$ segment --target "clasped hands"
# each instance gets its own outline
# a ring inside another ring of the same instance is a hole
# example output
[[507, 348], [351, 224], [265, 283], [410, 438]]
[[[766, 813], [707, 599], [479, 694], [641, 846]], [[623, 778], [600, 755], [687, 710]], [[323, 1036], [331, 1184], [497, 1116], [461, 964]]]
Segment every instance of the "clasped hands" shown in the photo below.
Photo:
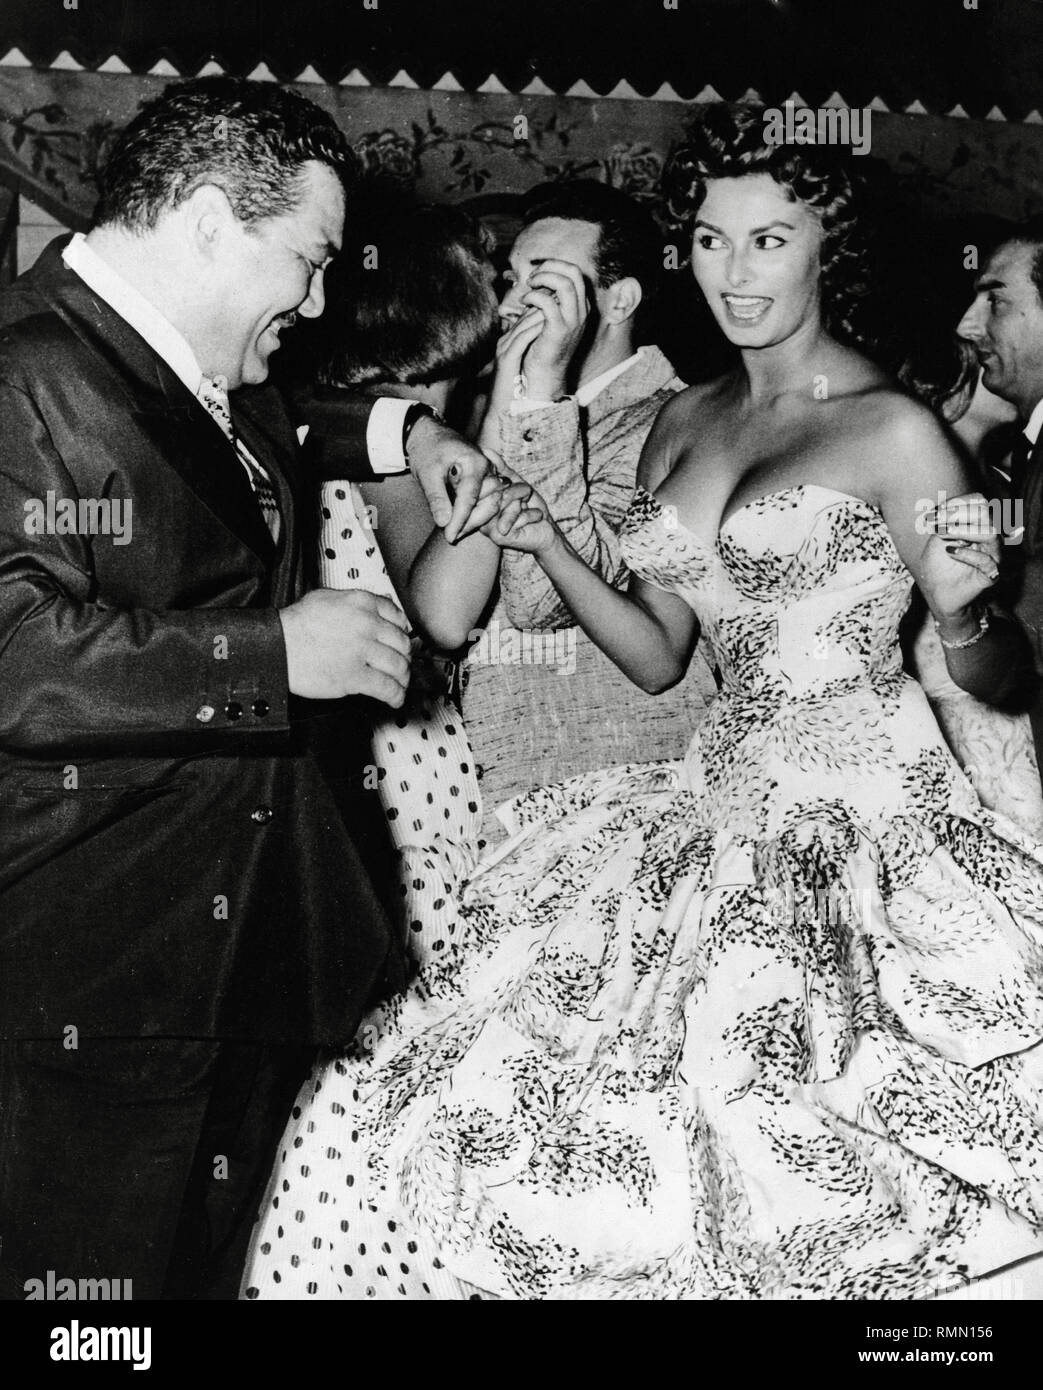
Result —
[[532, 486], [490, 452], [490, 468], [482, 483], [478, 498], [467, 525], [468, 532], [477, 531], [498, 546], [538, 554], [550, 546], [558, 534], [545, 502]]
[[[361, 590], [316, 589], [279, 611], [290, 692], [311, 699], [337, 699], [347, 695], [363, 695], [397, 709], [403, 706], [409, 686], [411, 666], [410, 626], [400, 607], [389, 598]], [[451, 542], [480, 531], [496, 544], [538, 553], [558, 536], [539, 495], [496, 457], [490, 458], [436, 421], [422, 420], [413, 431], [429, 426], [434, 430], [428, 460], [438, 457], [438, 465], [427, 472], [428, 484], [422, 483], [434, 518]]]
[[413, 433], [426, 429], [425, 452], [412, 466], [413, 472], [425, 494], [434, 522], [451, 545], [479, 531], [498, 544], [528, 550], [549, 537], [531, 528], [549, 519], [545, 505], [529, 484], [507, 467], [496, 452], [476, 447], [433, 419], [420, 420]]

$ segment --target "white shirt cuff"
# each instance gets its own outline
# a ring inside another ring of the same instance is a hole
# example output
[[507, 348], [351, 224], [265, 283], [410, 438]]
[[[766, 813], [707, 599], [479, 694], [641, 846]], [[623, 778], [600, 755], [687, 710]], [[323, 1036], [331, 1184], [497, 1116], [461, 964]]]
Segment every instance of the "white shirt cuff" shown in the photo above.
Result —
[[378, 397], [373, 404], [367, 424], [366, 441], [369, 463], [373, 473], [380, 475], [397, 474], [409, 471], [402, 446], [402, 439], [405, 415], [414, 402], [409, 399], [390, 397]]

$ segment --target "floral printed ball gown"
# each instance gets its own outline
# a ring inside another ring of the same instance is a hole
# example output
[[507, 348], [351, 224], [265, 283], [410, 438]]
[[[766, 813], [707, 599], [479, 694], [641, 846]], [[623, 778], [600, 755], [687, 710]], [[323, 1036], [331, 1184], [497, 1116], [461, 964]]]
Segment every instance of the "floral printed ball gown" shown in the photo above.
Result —
[[[644, 580], [683, 597], [698, 614], [723, 684], [683, 763], [619, 767], [543, 789], [512, 804], [513, 835], [464, 885], [453, 947], [426, 966], [411, 993], [378, 1015], [330, 1078], [341, 1086], [338, 1116], [306, 1107], [272, 1187], [291, 1192], [263, 1221], [268, 1257], [253, 1277], [302, 1259], [315, 1291], [349, 1298], [354, 1233], [337, 1222], [346, 1183], [423, 1259], [493, 1296], [517, 1299], [889, 1299], [925, 1297], [1043, 1249], [1043, 844], [981, 804], [946, 747], [920, 687], [902, 671], [897, 632], [912, 586], [878, 509], [843, 492], [805, 484], [767, 495], [727, 517], [712, 548], [641, 491], [624, 522], [625, 560]], [[327, 1202], [291, 1214], [303, 1154], [319, 1161]]]

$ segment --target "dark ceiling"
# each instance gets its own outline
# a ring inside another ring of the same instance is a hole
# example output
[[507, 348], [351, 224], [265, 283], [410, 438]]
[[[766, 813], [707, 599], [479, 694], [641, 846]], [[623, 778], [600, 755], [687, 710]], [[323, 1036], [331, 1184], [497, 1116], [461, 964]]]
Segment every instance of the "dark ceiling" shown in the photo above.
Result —
[[853, 106], [880, 97], [894, 110], [919, 99], [929, 111], [946, 112], [959, 102], [974, 117], [998, 106], [1009, 119], [1020, 119], [1043, 103], [1043, 0], [627, 0], [374, 0], [330, 0], [74, 0], [4, 0], [0, 0], [0, 54], [17, 45], [35, 65], [47, 65], [65, 48], [84, 66], [95, 67], [115, 53], [134, 71], [146, 71], [161, 57], [188, 75], [213, 58], [229, 71], [246, 74], [263, 60], [281, 80], [293, 79], [309, 62], [330, 83], [357, 67], [373, 83], [384, 83], [403, 67], [420, 86], [429, 86], [449, 70], [466, 89], [495, 74], [507, 89], [520, 90], [537, 74], [558, 93], [581, 79], [602, 94], [624, 79], [646, 96], [668, 81], [682, 97], [694, 97], [707, 83], [730, 99], [752, 87], [774, 105], [796, 89], [807, 104], [818, 105], [836, 89]]

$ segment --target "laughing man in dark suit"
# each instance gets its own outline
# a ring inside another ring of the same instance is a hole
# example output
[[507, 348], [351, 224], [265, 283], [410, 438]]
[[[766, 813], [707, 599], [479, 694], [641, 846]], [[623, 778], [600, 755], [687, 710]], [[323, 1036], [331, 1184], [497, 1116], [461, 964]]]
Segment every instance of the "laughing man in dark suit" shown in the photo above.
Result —
[[[0, 298], [0, 1286], [15, 1299], [35, 1277], [132, 1279], [134, 1297], [235, 1297], [251, 1216], [295, 1094], [318, 1046], [346, 1044], [367, 1004], [402, 981], [400, 949], [339, 809], [337, 755], [359, 743], [358, 695], [399, 706], [408, 680], [408, 642], [393, 604], [364, 592], [304, 591], [298, 435], [268, 377], [268, 361], [293, 318], [322, 313], [324, 268], [341, 243], [348, 151], [338, 127], [313, 104], [271, 85], [216, 78], [171, 87], [132, 122], [113, 149], [92, 231], [57, 243]], [[433, 419], [411, 421], [410, 456], [439, 524], [458, 534], [479, 488], [486, 460]], [[373, 421], [360, 420], [360, 450], [373, 441]]]

